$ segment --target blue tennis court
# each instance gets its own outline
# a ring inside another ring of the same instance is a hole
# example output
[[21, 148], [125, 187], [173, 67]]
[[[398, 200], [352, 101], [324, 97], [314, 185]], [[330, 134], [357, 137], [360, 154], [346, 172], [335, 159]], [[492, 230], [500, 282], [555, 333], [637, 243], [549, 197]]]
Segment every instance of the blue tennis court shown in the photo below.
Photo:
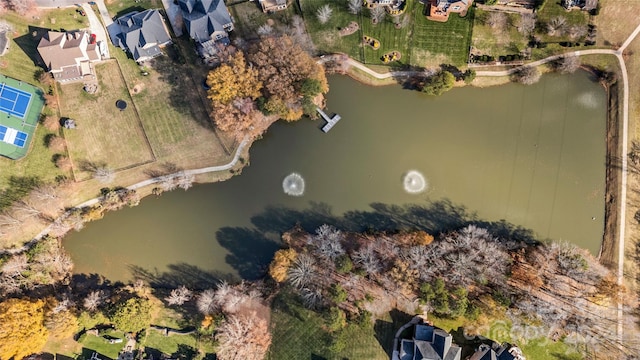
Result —
[[15, 129], [0, 125], [0, 141], [20, 147], [24, 147], [27, 142], [28, 135], [24, 132]]
[[31, 100], [31, 94], [27, 92], [20, 90], [2, 83], [0, 86], [0, 110], [6, 113], [20, 118], [24, 118]]

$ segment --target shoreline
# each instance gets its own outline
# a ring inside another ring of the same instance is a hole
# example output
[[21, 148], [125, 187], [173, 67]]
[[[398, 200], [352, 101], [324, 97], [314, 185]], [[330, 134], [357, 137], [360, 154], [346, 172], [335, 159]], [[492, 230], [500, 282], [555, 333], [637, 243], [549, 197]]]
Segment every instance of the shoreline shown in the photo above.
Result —
[[[605, 221], [598, 253], [593, 255], [607, 268], [614, 269], [618, 266], [617, 237], [619, 230], [620, 185], [620, 167], [618, 163], [620, 150], [620, 95], [618, 82], [610, 85], [600, 82], [607, 94], [607, 112], [605, 137], [606, 141], [605, 191], [604, 200]], [[349, 77], [365, 85], [376, 86], [399, 85], [397, 79], [392, 77], [382, 80], [375, 78], [356, 68], [352, 67], [344, 74]], [[492, 77], [478, 76], [471, 85], [457, 80], [455, 87], [464, 87], [469, 86], [481, 88], [492, 86], [500, 86], [511, 82], [508, 76]], [[592, 66], [582, 64], [579, 68], [596, 76], [595, 70]], [[495, 81], [476, 83], [479, 77]], [[543, 74], [553, 72], [544, 68]]]
[[[607, 105], [606, 155], [607, 159], [605, 187], [605, 223], [598, 253], [594, 254], [602, 264], [608, 267], [614, 267], [617, 263], [617, 256], [615, 250], [617, 245], [616, 241], [619, 200], [619, 174], [616, 163], [619, 145], [619, 124], [618, 119], [619, 107], [617, 83], [610, 86], [604, 85], [608, 100]], [[238, 146], [232, 159], [226, 164], [210, 167], [185, 170], [184, 173], [198, 177], [193, 183], [204, 184], [214, 183], [227, 180], [241, 173], [242, 169], [250, 163], [249, 152], [254, 142], [260, 137], [250, 140], [245, 138]], [[345, 73], [339, 73], [367, 86], [383, 86], [399, 84], [397, 77], [389, 77], [385, 79], [374, 78], [365, 72], [351, 66]], [[137, 192], [141, 199], [153, 195], [152, 186], [158, 183], [161, 177], [152, 178], [124, 187]], [[26, 250], [49, 233], [51, 226], [49, 226], [18, 248], [0, 250], [0, 254], [15, 254]], [[454, 87], [462, 87], [471, 86], [481, 88], [488, 86], [497, 86], [512, 82], [506, 77], [482, 77], [488, 79], [497, 79], [498, 83], [480, 85], [474, 84], [466, 84], [459, 80]], [[89, 207], [99, 203], [99, 196], [72, 207], [70, 209]], [[593, 68], [582, 66], [581, 69], [593, 73]], [[163, 177], [176, 177], [179, 173], [163, 175]], [[65, 212], [60, 218], [64, 218], [69, 212]], [[227, 174], [222, 174], [221, 171], [231, 171]], [[241, 165], [237, 166], [240, 158], [242, 158]], [[59, 239], [64, 240], [64, 235]], [[615, 87], [615, 91], [610, 90]]]

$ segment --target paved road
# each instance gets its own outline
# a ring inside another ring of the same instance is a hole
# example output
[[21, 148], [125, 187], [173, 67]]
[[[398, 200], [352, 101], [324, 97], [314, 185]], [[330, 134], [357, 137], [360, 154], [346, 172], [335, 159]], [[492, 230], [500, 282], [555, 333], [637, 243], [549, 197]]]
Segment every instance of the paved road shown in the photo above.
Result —
[[37, 7], [48, 8], [66, 7], [75, 6], [75, 4], [79, 4], [83, 1], [73, 0], [35, 0], [36, 5]]
[[110, 58], [109, 49], [108, 45], [109, 39], [105, 30], [105, 29], [99, 19], [96, 15], [91, 6], [87, 3], [83, 3], [82, 7], [84, 10], [89, 21], [91, 32], [96, 35], [97, 42], [105, 45], [101, 45], [102, 57], [104, 59]]

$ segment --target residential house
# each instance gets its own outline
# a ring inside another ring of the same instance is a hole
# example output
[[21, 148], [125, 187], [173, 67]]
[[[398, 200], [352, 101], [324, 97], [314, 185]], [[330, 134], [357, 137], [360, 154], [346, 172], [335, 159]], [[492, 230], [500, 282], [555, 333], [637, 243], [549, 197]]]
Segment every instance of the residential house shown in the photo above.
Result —
[[598, 0], [561, 0], [561, 5], [566, 8], [564, 9], [571, 10], [577, 8], [586, 11], [591, 11], [596, 9], [598, 4]]
[[468, 360], [526, 360], [522, 353], [520, 349], [516, 346], [507, 343], [499, 344], [495, 342], [490, 346], [487, 344], [481, 344], [477, 350]]
[[461, 348], [453, 344], [453, 339], [451, 335], [443, 330], [427, 324], [421, 324], [416, 324], [414, 330], [414, 335], [412, 339], [402, 339], [400, 343], [400, 347], [396, 353], [399, 360], [421, 360], [425, 359], [442, 360], [461, 360]]
[[223, 1], [224, 0], [178, 0], [184, 25], [190, 37], [196, 41], [199, 54], [206, 59], [213, 57], [218, 53], [218, 44], [229, 45], [228, 33], [233, 30], [233, 24], [231, 16]]
[[473, 0], [431, 0], [429, 4], [428, 18], [435, 21], [446, 22], [448, 19], [450, 13], [457, 13], [461, 16], [465, 16], [469, 7], [473, 4]]
[[168, 30], [160, 12], [155, 9], [151, 9], [141, 12], [135, 11], [126, 14], [116, 19], [107, 29], [114, 45], [117, 46], [130, 53], [132, 57], [135, 61], [140, 63], [156, 57], [162, 54], [161, 48], [172, 42]]
[[278, 11], [286, 9], [288, 5], [288, 0], [258, 0], [259, 3], [262, 9], [265, 13]]
[[50, 31], [42, 37], [37, 47], [38, 52], [45, 65], [47, 71], [50, 71], [56, 81], [63, 83], [84, 80], [90, 78], [95, 78], [93, 63], [101, 60], [98, 47], [95, 43], [91, 43], [89, 34], [85, 31], [65, 32]]

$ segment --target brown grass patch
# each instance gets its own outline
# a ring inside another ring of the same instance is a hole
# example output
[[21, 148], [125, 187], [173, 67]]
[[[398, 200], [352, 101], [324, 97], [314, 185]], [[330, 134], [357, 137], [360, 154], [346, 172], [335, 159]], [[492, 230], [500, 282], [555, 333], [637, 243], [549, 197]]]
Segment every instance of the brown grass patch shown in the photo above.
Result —
[[612, 44], [618, 46], [622, 44], [635, 28], [639, 22], [638, 14], [640, 14], [640, 1], [620, 0], [600, 0], [602, 8], [599, 15], [594, 17], [594, 21], [597, 26], [598, 35], [597, 39], [599, 44]]
[[[62, 85], [60, 93], [61, 112], [62, 116], [74, 118], [78, 128], [71, 130], [65, 129], [64, 132], [76, 176], [80, 179], [87, 179], [91, 175], [82, 171], [78, 165], [83, 162], [88, 162], [96, 164], [104, 164], [108, 167], [115, 170], [130, 167], [153, 160], [154, 156], [148, 144], [135, 108], [128, 93], [126, 85], [122, 79], [117, 62], [112, 61], [97, 65], [96, 69], [100, 85], [102, 90], [99, 96], [88, 95], [84, 92], [82, 83]], [[121, 111], [116, 108], [115, 104], [120, 98], [128, 103], [126, 110]]]

